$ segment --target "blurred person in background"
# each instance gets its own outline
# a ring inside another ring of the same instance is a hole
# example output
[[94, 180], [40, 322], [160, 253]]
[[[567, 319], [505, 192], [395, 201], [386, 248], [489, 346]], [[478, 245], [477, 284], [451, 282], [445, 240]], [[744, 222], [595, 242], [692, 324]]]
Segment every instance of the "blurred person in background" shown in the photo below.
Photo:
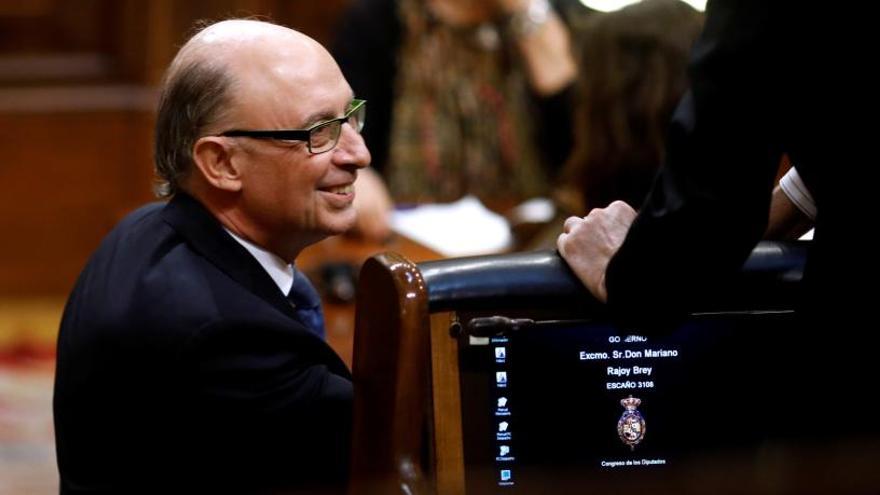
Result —
[[570, 91], [576, 72], [568, 28], [547, 0], [356, 0], [345, 17], [333, 52], [356, 93], [371, 101], [371, 126], [364, 132], [379, 176], [359, 182], [358, 205], [362, 230], [375, 233], [387, 232], [387, 216], [392, 202], [423, 202], [452, 201], [472, 193], [491, 206], [507, 207], [534, 196], [546, 195], [553, 177], [571, 148]]
[[575, 143], [573, 152], [563, 171], [557, 195], [563, 199], [569, 212], [582, 214], [593, 208], [606, 206], [617, 198], [637, 207], [643, 201], [664, 158], [666, 137], [672, 113], [688, 86], [686, 69], [689, 53], [702, 27], [703, 14], [680, 0], [644, 0], [616, 11], [591, 15], [586, 23], [579, 43], [579, 76], [575, 88], [576, 110], [574, 115]]
[[580, 27], [576, 45], [578, 56], [578, 74], [574, 89], [575, 108], [573, 114], [574, 142], [573, 149], [561, 172], [552, 194], [556, 207], [556, 216], [529, 241], [529, 248], [554, 248], [559, 226], [569, 215], [583, 215], [593, 208], [606, 206], [615, 199], [622, 199], [636, 207], [643, 201], [664, 158], [666, 137], [672, 113], [688, 86], [686, 69], [689, 53], [702, 28], [703, 14], [680, 0], [644, 0], [618, 10], [591, 14]]

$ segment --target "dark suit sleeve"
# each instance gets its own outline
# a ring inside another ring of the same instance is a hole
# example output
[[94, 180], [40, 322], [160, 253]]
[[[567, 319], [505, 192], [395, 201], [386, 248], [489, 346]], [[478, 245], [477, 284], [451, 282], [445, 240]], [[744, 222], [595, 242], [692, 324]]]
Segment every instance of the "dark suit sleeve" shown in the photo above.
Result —
[[352, 383], [342, 372], [330, 370], [321, 357], [324, 345], [305, 332], [292, 332], [288, 329], [231, 322], [224, 322], [204, 329], [191, 344], [185, 362], [193, 363], [190, 400], [194, 401], [193, 435], [214, 458], [204, 460], [204, 466], [233, 482], [256, 483], [253, 479], [242, 479], [236, 473], [257, 473], [257, 478], [268, 486], [325, 486], [346, 480], [349, 454], [352, 399]]
[[780, 82], [789, 80], [788, 66], [791, 62], [782, 2], [759, 0], [723, 0], [710, 3], [704, 32], [694, 48], [690, 67], [691, 87], [674, 114], [668, 141], [666, 162], [625, 241], [607, 269], [606, 284], [611, 310], [625, 318], [650, 318], [657, 313], [680, 310], [701, 295], [711, 298], [712, 288], [737, 271], [765, 229], [773, 181], [783, 147], [781, 127], [786, 110]]
[[551, 177], [555, 177], [565, 163], [574, 146], [573, 119], [573, 111], [575, 100], [575, 88], [572, 84], [551, 95], [543, 96], [532, 95], [535, 104], [537, 123], [536, 139]]

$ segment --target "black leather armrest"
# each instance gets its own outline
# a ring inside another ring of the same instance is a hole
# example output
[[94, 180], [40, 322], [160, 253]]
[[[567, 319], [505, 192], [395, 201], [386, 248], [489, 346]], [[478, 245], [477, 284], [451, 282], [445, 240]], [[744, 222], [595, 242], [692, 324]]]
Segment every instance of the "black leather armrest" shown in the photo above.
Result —
[[[588, 292], [556, 251], [549, 251], [457, 258], [417, 264], [428, 287], [430, 311], [506, 308], [553, 308], [576, 304], [587, 309], [601, 306]], [[802, 277], [808, 243], [788, 243], [764, 241], [757, 245], [746, 262], [736, 282], [719, 295], [718, 307], [693, 308], [694, 311], [719, 309], [732, 310], [777, 309], [792, 306], [797, 286]]]

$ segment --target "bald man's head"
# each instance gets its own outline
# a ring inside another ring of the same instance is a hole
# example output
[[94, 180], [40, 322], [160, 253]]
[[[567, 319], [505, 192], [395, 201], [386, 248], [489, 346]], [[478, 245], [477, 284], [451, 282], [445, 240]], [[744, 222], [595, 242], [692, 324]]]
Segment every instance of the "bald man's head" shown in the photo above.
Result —
[[156, 190], [159, 195], [165, 197], [177, 192], [192, 169], [192, 149], [198, 138], [218, 129], [213, 129], [236, 109], [236, 89], [244, 85], [250, 92], [257, 92], [274, 81], [302, 77], [327, 67], [338, 68], [330, 55], [319, 43], [303, 34], [282, 26], [255, 20], [228, 20], [209, 25], [193, 36], [180, 50], [167, 70], [162, 87], [156, 125], [155, 160], [157, 173], [162, 182]]

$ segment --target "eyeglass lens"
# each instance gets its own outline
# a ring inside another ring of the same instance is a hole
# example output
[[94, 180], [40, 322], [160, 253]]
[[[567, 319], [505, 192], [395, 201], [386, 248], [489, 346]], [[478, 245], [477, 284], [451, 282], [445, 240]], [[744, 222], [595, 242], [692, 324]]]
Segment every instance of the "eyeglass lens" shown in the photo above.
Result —
[[[336, 146], [341, 132], [341, 127], [344, 120], [334, 120], [312, 129], [309, 138], [309, 148], [312, 153], [318, 153], [327, 151]], [[356, 132], [360, 133], [364, 124], [365, 110], [366, 106], [363, 102], [359, 107], [348, 116], [348, 122]]]
[[309, 137], [309, 145], [312, 152], [315, 153], [329, 150], [336, 145], [341, 129], [341, 123], [338, 121], [333, 121], [312, 130]]

